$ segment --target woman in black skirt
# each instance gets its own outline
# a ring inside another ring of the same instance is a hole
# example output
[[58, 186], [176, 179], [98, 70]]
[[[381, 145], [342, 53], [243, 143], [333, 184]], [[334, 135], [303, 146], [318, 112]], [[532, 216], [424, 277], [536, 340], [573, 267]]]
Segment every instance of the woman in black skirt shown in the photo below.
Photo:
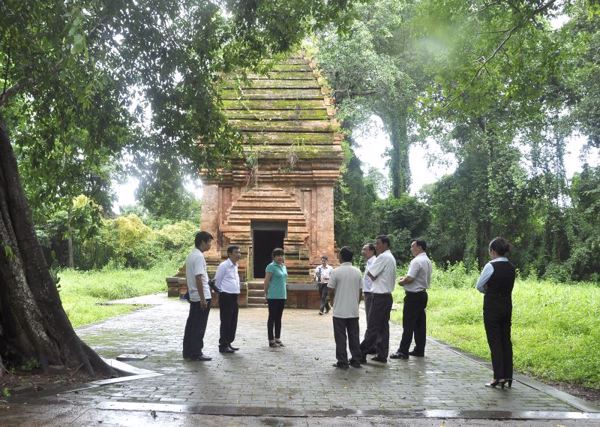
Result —
[[489, 387], [511, 387], [513, 372], [513, 356], [511, 338], [512, 294], [516, 274], [515, 267], [506, 257], [510, 247], [509, 243], [501, 237], [497, 237], [490, 242], [489, 247], [490, 261], [485, 265], [477, 282], [476, 288], [484, 294], [483, 316], [487, 339], [490, 348], [494, 377], [492, 381], [485, 386]]

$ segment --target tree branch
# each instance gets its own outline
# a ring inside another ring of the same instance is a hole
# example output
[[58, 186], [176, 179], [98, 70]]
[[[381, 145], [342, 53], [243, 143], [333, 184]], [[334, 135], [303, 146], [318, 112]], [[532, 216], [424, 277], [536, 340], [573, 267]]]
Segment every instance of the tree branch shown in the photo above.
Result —
[[[480, 62], [480, 66], [475, 73], [473, 77], [469, 82], [468, 86], [472, 85], [473, 83], [481, 74], [486, 68], [487, 64], [495, 58], [495, 57], [502, 49], [515, 32], [524, 26], [529, 21], [537, 15], [542, 13], [556, 3], [558, 0], [549, 0], [548, 2], [531, 11], [524, 17], [516, 23], [513, 27], [508, 30], [504, 31], [505, 35], [502, 40], [488, 57], [481, 57], [483, 58]], [[459, 97], [463, 95], [465, 92], [464, 90], [448, 101], [443, 108], [447, 108]]]

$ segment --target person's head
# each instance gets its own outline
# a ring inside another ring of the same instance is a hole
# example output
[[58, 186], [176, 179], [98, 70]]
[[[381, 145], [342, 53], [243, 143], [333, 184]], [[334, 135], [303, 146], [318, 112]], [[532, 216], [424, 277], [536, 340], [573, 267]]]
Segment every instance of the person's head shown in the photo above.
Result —
[[490, 242], [489, 247], [489, 252], [491, 257], [494, 258], [504, 256], [510, 251], [510, 246], [509, 242], [505, 239], [501, 237], [496, 237]]
[[227, 254], [229, 258], [233, 263], [237, 263], [240, 260], [241, 256], [241, 251], [239, 246], [234, 245], [230, 245], [227, 249]]
[[376, 254], [376, 249], [374, 244], [370, 243], [366, 244], [362, 247], [361, 253], [364, 259], [369, 259]]
[[328, 261], [328, 257], [326, 255], [322, 255], [321, 258], [321, 262], [323, 266], [326, 266]]
[[284, 257], [284, 250], [281, 248], [274, 248], [272, 252], [272, 257], [275, 262], [280, 264], [283, 263]]
[[211, 243], [213, 239], [213, 236], [209, 233], [205, 231], [200, 231], [196, 233], [195, 238], [195, 247], [201, 251], [203, 252], [209, 250], [211, 246]]
[[426, 251], [426, 246], [427, 248], [426, 242], [423, 240], [413, 240], [410, 247], [411, 252], [413, 256], [416, 256]]
[[376, 237], [376, 239], [375, 246], [377, 255], [378, 255], [384, 252], [390, 248], [390, 241], [387, 235], [380, 235]]
[[345, 246], [340, 249], [339, 256], [341, 262], [351, 262], [353, 258], [353, 253], [351, 249], [347, 246]]

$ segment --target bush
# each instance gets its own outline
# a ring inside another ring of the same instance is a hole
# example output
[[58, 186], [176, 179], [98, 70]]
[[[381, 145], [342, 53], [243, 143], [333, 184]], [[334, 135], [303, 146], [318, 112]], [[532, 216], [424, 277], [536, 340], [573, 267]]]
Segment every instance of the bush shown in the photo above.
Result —
[[135, 213], [111, 219], [103, 219], [100, 231], [97, 236], [80, 244], [76, 245], [76, 266], [80, 269], [100, 269], [108, 266], [116, 268], [149, 268], [163, 261], [183, 262], [187, 253], [193, 245], [194, 234], [198, 229], [193, 223], [186, 221], [165, 225], [159, 229], [155, 230], [147, 226]]
[[434, 266], [432, 274], [432, 287], [451, 288], [465, 288], [474, 287], [479, 275], [479, 273], [474, 269], [468, 269], [462, 261], [454, 264], [447, 263], [445, 268]]

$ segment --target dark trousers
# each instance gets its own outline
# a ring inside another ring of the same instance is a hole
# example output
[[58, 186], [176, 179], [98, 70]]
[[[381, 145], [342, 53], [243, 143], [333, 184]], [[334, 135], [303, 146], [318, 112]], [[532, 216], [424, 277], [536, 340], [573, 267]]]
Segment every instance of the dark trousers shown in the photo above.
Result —
[[202, 309], [199, 302], [190, 302], [190, 308], [188, 317], [186, 323], [183, 342], [183, 349], [182, 353], [184, 358], [191, 358], [203, 355], [202, 350], [204, 345], [203, 341], [206, 329], [210, 309], [211, 299], [206, 299], [207, 307]]
[[330, 307], [327, 300], [328, 296], [328, 290], [327, 283], [319, 283], [318, 285], [320, 297], [320, 311], [323, 312], [327, 310], [328, 311]]
[[[365, 304], [365, 311], [367, 323], [367, 327], [368, 329], [368, 324], [369, 314], [371, 310], [372, 304], [373, 296], [372, 292], [363, 292]], [[372, 352], [376, 352], [375, 347], [376, 343], [375, 343], [372, 348], [367, 351]], [[366, 336], [366, 329], [365, 331], [365, 338]]]
[[372, 293], [372, 303], [367, 323], [367, 330], [364, 338], [360, 346], [363, 356], [375, 345], [377, 355], [381, 358], [387, 358], [389, 351], [389, 321], [393, 300], [391, 294], [380, 294]]
[[428, 301], [428, 296], [426, 291], [412, 293], [407, 291], [404, 298], [403, 317], [403, 333], [398, 351], [407, 355], [414, 335], [415, 344], [414, 351], [419, 354], [424, 354], [426, 339], [426, 313], [425, 309]]
[[238, 320], [238, 314], [239, 310], [238, 301], [238, 294], [232, 294], [221, 292], [219, 295], [220, 323], [220, 332], [219, 347], [221, 348], [228, 347], [235, 339]]
[[347, 354], [346, 345], [347, 339], [350, 350], [352, 361], [360, 362], [362, 354], [360, 347], [359, 328], [359, 318], [343, 318], [333, 317], [334, 336], [336, 345], [336, 358], [338, 363], [346, 365], [349, 364]]
[[274, 339], [279, 339], [281, 335], [281, 321], [286, 299], [268, 299], [268, 309], [269, 313], [267, 325], [268, 331], [268, 338], [270, 342]]
[[512, 302], [510, 297], [492, 296], [486, 295], [484, 299], [484, 322], [488, 344], [490, 349], [493, 369], [494, 373], [494, 379], [512, 379], [513, 373], [513, 354], [511, 338], [511, 330]]

